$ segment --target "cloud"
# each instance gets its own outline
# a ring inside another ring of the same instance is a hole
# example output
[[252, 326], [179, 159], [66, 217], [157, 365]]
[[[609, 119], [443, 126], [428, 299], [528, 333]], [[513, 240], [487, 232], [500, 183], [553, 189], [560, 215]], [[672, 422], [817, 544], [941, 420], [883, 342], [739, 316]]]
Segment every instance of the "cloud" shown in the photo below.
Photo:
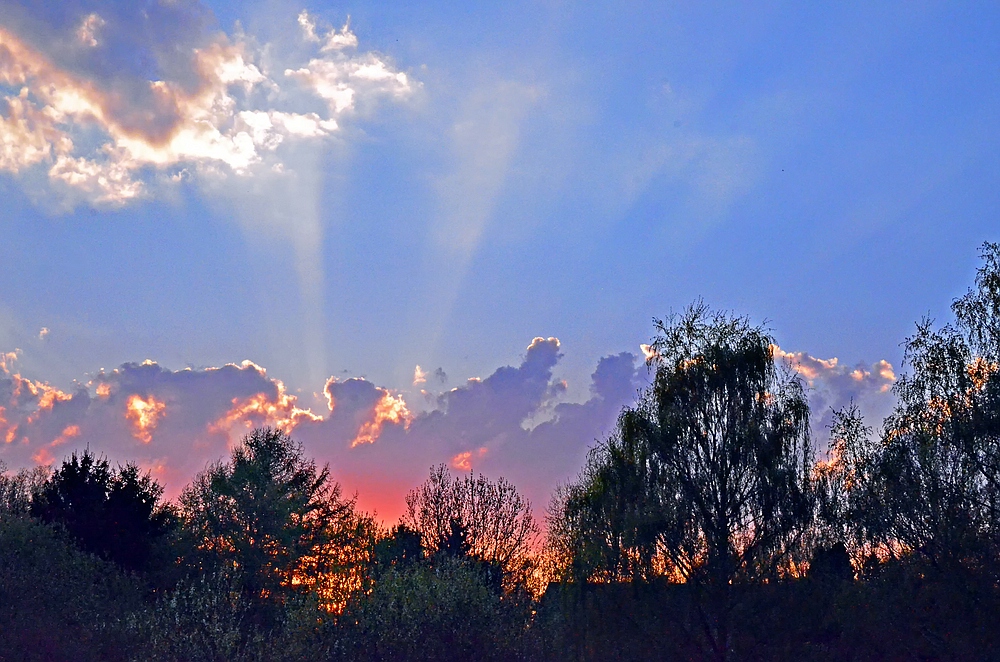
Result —
[[[424, 480], [430, 466], [444, 462], [458, 471], [477, 471], [511, 480], [541, 511], [555, 485], [573, 479], [582, 467], [589, 449], [611, 432], [623, 406], [632, 404], [651, 376], [641, 356], [626, 352], [601, 358], [591, 376], [589, 394], [583, 402], [564, 402], [567, 384], [553, 374], [563, 354], [559, 339], [539, 337], [532, 339], [518, 365], [500, 367], [487, 376], [436, 394], [428, 393], [431, 406], [427, 411], [412, 412], [405, 394], [361, 378], [325, 380], [325, 406], [307, 407], [279, 380], [251, 361], [214, 368], [170, 370], [151, 361], [125, 364], [109, 372], [100, 372], [67, 391], [17, 373], [17, 353], [0, 354], [0, 458], [13, 467], [56, 461], [87, 445], [115, 461], [136, 460], [166, 485], [168, 495], [175, 496], [197, 471], [227, 455], [234, 443], [255, 426], [270, 425], [289, 432], [321, 463], [329, 462], [334, 475], [349, 492], [358, 491], [359, 503], [390, 521], [401, 514], [406, 492]], [[803, 352], [787, 352], [775, 346], [774, 355], [797, 371], [807, 383], [817, 432], [825, 440], [830, 410], [855, 400], [870, 414], [892, 407], [893, 367], [883, 361], [870, 366], [843, 366], [836, 359], [818, 359]]]
[[788, 352], [775, 345], [773, 351], [775, 358], [784, 361], [804, 379], [812, 413], [812, 424], [814, 435], [820, 446], [827, 440], [834, 410], [839, 410], [854, 401], [869, 421], [881, 421], [890, 411], [895, 402], [891, 389], [896, 379], [894, 368], [888, 361], [882, 360], [870, 365], [861, 362], [854, 365], [842, 365], [837, 358], [820, 359], [803, 352]]
[[609, 431], [621, 407], [634, 399], [645, 370], [630, 353], [601, 359], [592, 377], [591, 396], [585, 403], [559, 402], [566, 385], [552, 375], [562, 353], [557, 338], [533, 339], [518, 366], [501, 366], [490, 375], [435, 395], [431, 411], [411, 413], [403, 394], [362, 379], [328, 379], [323, 390], [327, 405], [316, 410], [301, 405], [298, 398], [263, 368], [249, 361], [215, 368], [170, 370], [151, 361], [125, 364], [112, 371], [98, 373], [67, 391], [18, 374], [16, 353], [3, 354], [0, 361], [0, 457], [11, 467], [59, 462], [71, 452], [87, 446], [116, 462], [137, 461], [165, 485], [173, 498], [198, 470], [226, 456], [234, 443], [255, 426], [270, 425], [283, 429], [305, 444], [307, 453], [330, 466], [349, 491], [357, 490], [362, 503], [391, 520], [401, 513], [406, 491], [423, 481], [430, 466], [443, 462], [462, 470], [478, 470], [513, 480], [542, 509], [554, 484], [571, 478], [580, 468], [590, 445]]
[[[646, 384], [646, 367], [629, 352], [601, 359], [591, 377], [590, 398], [580, 404], [559, 401], [567, 389], [564, 382], [554, 377], [553, 371], [562, 355], [558, 339], [538, 337], [530, 343], [519, 365], [501, 367], [485, 378], [468, 380], [462, 385], [438, 394], [431, 410], [413, 415], [409, 422], [386, 424], [374, 443], [359, 445], [347, 452], [336, 453], [336, 473], [352, 485], [367, 486], [358, 493], [362, 504], [375, 508], [389, 520], [401, 514], [405, 492], [425, 479], [430, 466], [443, 462], [460, 471], [477, 470], [495, 477], [504, 476], [516, 484], [540, 512], [547, 504], [552, 487], [573, 478], [581, 468], [589, 448], [611, 430], [623, 406], [634, 401], [638, 390]], [[377, 395], [369, 384], [364, 398], [354, 399], [353, 414], [369, 421]], [[325, 443], [313, 435], [329, 439], [323, 425], [301, 427], [297, 433], [311, 448], [320, 448]]]
[[[268, 44], [259, 45], [249, 35], [210, 32], [192, 7], [141, 12], [125, 6], [117, 15], [80, 14], [61, 33], [38, 20], [12, 21], [0, 29], [0, 170], [15, 176], [41, 198], [56, 197], [64, 205], [121, 206], [182, 178], [182, 172], [199, 177], [250, 177], [262, 171], [281, 172], [285, 144], [322, 141], [338, 131], [341, 119], [378, 98], [405, 99], [416, 84], [379, 54], [357, 51], [358, 39], [347, 26], [320, 35], [308, 13], [298, 16], [307, 59], [299, 65], [270, 67]], [[151, 44], [131, 43], [127, 31], [147, 34]], [[147, 63], [137, 71], [134, 61]]]
[[93, 48], [99, 46], [98, 35], [99, 30], [106, 25], [106, 21], [94, 12], [84, 17], [76, 31], [76, 37], [82, 45]]

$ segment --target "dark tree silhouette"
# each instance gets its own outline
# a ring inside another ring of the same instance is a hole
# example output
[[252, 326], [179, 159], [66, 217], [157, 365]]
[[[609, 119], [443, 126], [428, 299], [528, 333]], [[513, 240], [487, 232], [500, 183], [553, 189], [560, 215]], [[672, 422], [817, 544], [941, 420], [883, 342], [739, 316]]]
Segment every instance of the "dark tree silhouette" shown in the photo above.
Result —
[[424, 546], [432, 553], [440, 552], [448, 555], [470, 557], [500, 569], [504, 576], [504, 585], [508, 588], [524, 584], [530, 571], [531, 547], [538, 533], [530, 503], [518, 493], [514, 486], [502, 478], [494, 482], [481, 475], [469, 474], [454, 478], [444, 464], [432, 468], [428, 480], [406, 496], [407, 510], [402, 523], [420, 535]]
[[375, 526], [369, 517], [356, 513], [353, 499], [342, 498], [339, 484], [331, 479], [328, 467], [318, 468], [314, 462], [304, 457], [301, 445], [279, 430], [263, 427], [250, 432], [233, 451], [230, 461], [217, 463], [198, 475], [182, 494], [180, 500], [186, 525], [195, 537], [201, 554], [196, 559], [204, 569], [237, 576], [244, 596], [259, 604], [280, 603], [294, 591], [314, 590], [330, 608], [344, 603], [349, 593], [361, 585], [361, 567], [367, 564]]
[[977, 274], [976, 287], [952, 304], [958, 323], [936, 329], [928, 318], [917, 324], [916, 333], [905, 341], [905, 362], [910, 372], [901, 376], [894, 388], [898, 401], [893, 413], [885, 420], [880, 443], [872, 444], [862, 435], [855, 435], [843, 470], [854, 476], [850, 511], [860, 539], [867, 539], [884, 557], [915, 554], [933, 566], [946, 569], [994, 566], [1000, 559], [1000, 357], [1000, 245], [987, 243], [982, 250], [984, 262]]
[[811, 480], [812, 454], [808, 431], [808, 408], [799, 379], [774, 364], [772, 337], [743, 318], [711, 311], [700, 301], [678, 316], [656, 324], [660, 334], [651, 344], [655, 381], [638, 404], [623, 411], [615, 435], [593, 453], [579, 483], [568, 490], [564, 507], [577, 575], [586, 578], [630, 579], [662, 574], [701, 590], [702, 633], [714, 657], [725, 660], [730, 650], [729, 620], [734, 607], [735, 585], [779, 577], [810, 526], [813, 508]]
[[391, 569], [403, 569], [424, 560], [424, 552], [421, 542], [420, 534], [404, 525], [397, 525], [377, 541], [374, 548], [374, 571], [377, 576]]
[[0, 514], [12, 514], [17, 515], [29, 513], [33, 495], [40, 491], [50, 475], [50, 469], [45, 466], [37, 466], [29, 469], [23, 468], [12, 474], [8, 473], [5, 463], [0, 459]]
[[136, 464], [130, 464], [112, 469], [106, 459], [96, 457], [87, 449], [80, 457], [75, 453], [57, 469], [34, 496], [30, 509], [32, 515], [48, 523], [58, 523], [66, 528], [83, 550], [95, 553], [118, 564], [127, 571], [142, 571], [147, 569], [154, 548], [175, 522], [173, 512], [160, 501], [164, 489], [146, 473], [142, 473]]

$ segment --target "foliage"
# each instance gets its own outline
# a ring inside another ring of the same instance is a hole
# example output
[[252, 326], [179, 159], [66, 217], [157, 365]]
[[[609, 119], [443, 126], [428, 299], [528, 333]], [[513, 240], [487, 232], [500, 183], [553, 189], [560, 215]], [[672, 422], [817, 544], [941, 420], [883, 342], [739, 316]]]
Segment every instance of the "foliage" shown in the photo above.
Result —
[[583, 580], [646, 580], [659, 575], [705, 588], [705, 598], [697, 605], [704, 615], [701, 629], [714, 656], [725, 657], [729, 648], [728, 624], [733, 584], [775, 579], [788, 570], [810, 526], [813, 508], [810, 474], [813, 459], [808, 430], [808, 408], [800, 380], [775, 366], [772, 337], [743, 318], [712, 312], [700, 302], [681, 315], [656, 324], [661, 334], [652, 342], [654, 382], [638, 404], [622, 411], [615, 434], [592, 453], [578, 483], [568, 489], [563, 504], [564, 532], [571, 550], [572, 574]]
[[1000, 375], [997, 362], [1000, 337], [1000, 246], [986, 243], [983, 249], [984, 263], [976, 278], [977, 286], [952, 305], [959, 323], [935, 329], [927, 318], [917, 325], [916, 333], [905, 341], [905, 361], [910, 370], [894, 386], [898, 404], [885, 422], [878, 443], [869, 442], [867, 431], [856, 430], [845, 438], [841, 471], [852, 488], [842, 501], [848, 504], [845, 512], [855, 538], [883, 557], [916, 554], [933, 566], [953, 569], [957, 566], [998, 570], [1000, 559]]
[[[263, 427], [248, 434], [233, 451], [229, 462], [219, 462], [197, 476], [180, 497], [185, 525], [197, 541], [198, 553], [190, 560], [201, 569], [239, 577], [241, 595], [260, 605], [282, 603], [295, 592], [314, 591], [329, 609], [341, 607], [350, 593], [361, 587], [363, 566], [367, 563], [375, 528], [370, 518], [355, 511], [353, 499], [342, 499], [339, 485], [330, 479], [329, 468], [318, 469], [314, 462], [305, 458], [301, 446], [281, 431]], [[263, 609], [257, 618], [265, 618]]]
[[38, 466], [31, 468], [22, 468], [13, 475], [9, 475], [5, 464], [0, 460], [0, 513], [20, 515], [27, 514], [29, 511], [33, 495], [40, 491], [42, 487], [49, 478], [50, 472], [46, 466]]
[[471, 473], [455, 478], [443, 464], [431, 469], [429, 479], [406, 496], [407, 511], [402, 520], [404, 525], [419, 534], [423, 544], [430, 552], [470, 557], [503, 570], [504, 584], [508, 589], [526, 584], [532, 569], [532, 547], [538, 535], [538, 528], [533, 517], [530, 504], [511, 483], [502, 478], [494, 482], [479, 474]]
[[391, 569], [402, 569], [425, 560], [420, 534], [404, 525], [400, 524], [393, 527], [378, 539], [373, 550], [373, 562], [372, 571], [376, 579]]
[[657, 324], [662, 334], [653, 342], [655, 381], [638, 405], [622, 411], [616, 434], [592, 452], [579, 482], [567, 489], [562, 510], [575, 552], [576, 574], [582, 578], [647, 579], [658, 574], [719, 586], [776, 576], [810, 523], [812, 454], [808, 434], [808, 409], [799, 380], [775, 367], [770, 336], [744, 319], [711, 312], [699, 303], [680, 316]]
[[368, 594], [357, 594], [340, 620], [345, 626], [343, 659], [365, 661], [414, 660], [457, 661], [515, 660], [521, 658], [525, 649], [530, 604], [512, 596], [498, 595], [475, 566], [456, 559], [442, 559], [432, 567], [426, 564], [414, 564], [402, 569], [390, 569]]
[[161, 503], [163, 488], [133, 463], [112, 470], [107, 460], [95, 457], [88, 449], [80, 457], [75, 452], [40, 487], [31, 502], [30, 513], [44, 522], [63, 525], [83, 549], [115, 562], [127, 571], [139, 571], [147, 569], [155, 547], [174, 523], [173, 511]]
[[121, 574], [115, 566], [90, 554], [80, 551], [64, 530], [45, 525], [26, 517], [0, 514], [0, 661], [33, 661], [118, 659], [123, 644], [115, 626], [129, 611], [140, 606], [141, 592], [135, 583]]
[[155, 604], [133, 614], [128, 620], [127, 631], [135, 643], [133, 660], [141, 660], [200, 662], [219, 662], [256, 659], [263, 635], [249, 623], [248, 609], [237, 587], [225, 575], [205, 575], [194, 579], [181, 581], [168, 596], [161, 599]]

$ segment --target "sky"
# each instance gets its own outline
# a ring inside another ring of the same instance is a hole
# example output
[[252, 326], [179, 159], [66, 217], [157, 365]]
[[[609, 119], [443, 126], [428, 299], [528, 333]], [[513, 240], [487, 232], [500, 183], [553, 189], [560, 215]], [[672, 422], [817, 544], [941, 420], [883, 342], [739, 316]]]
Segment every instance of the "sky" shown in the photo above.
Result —
[[404, 495], [438, 463], [508, 478], [543, 509], [555, 484], [573, 479], [591, 448], [649, 379], [640, 345], [650, 341], [654, 323], [699, 299], [767, 325], [786, 360], [808, 385], [819, 441], [831, 410], [855, 399], [875, 427], [892, 406], [891, 384], [905, 370], [900, 344], [924, 315], [947, 322], [950, 302], [972, 285], [980, 243], [999, 240], [1000, 10], [994, 3], [784, 3], [558, 2], [454, 3], [141, 0], [0, 2], [0, 460], [9, 468], [51, 463], [86, 445], [116, 461], [138, 460], [176, 496], [193, 474], [220, 458], [255, 424], [279, 425], [386, 522], [400, 514]]

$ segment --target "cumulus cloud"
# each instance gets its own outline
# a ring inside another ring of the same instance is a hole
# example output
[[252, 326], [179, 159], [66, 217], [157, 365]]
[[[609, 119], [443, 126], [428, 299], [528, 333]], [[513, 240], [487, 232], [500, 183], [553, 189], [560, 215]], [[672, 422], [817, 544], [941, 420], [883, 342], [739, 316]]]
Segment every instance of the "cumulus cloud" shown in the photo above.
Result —
[[821, 443], [827, 439], [833, 411], [841, 409], [854, 401], [868, 420], [878, 422], [889, 413], [895, 401], [891, 389], [896, 380], [894, 368], [888, 361], [882, 360], [870, 365], [861, 362], [853, 365], [843, 365], [836, 357], [828, 359], [816, 358], [804, 352], [788, 352], [775, 345], [773, 351], [775, 358], [785, 362], [805, 381], [811, 409], [814, 435]]
[[[207, 31], [189, 2], [148, 12], [126, 7], [117, 16], [82, 13], [60, 33], [24, 20], [0, 28], [0, 170], [16, 176], [27, 186], [37, 186], [47, 198], [54, 194], [67, 205], [121, 206], [187, 174], [209, 177], [249, 177], [260, 171], [281, 172], [284, 144], [321, 141], [338, 131], [339, 121], [362, 104], [381, 97], [404, 99], [416, 84], [379, 54], [358, 51], [358, 39], [347, 26], [322, 33], [306, 12], [299, 16], [305, 52], [312, 51], [300, 65], [271, 70], [262, 54], [269, 48], [248, 36]], [[147, 34], [151, 44], [129, 44], [127, 30]], [[137, 71], [133, 61], [146, 62]]]
[[[478, 471], [512, 480], [538, 509], [544, 508], [555, 485], [573, 478], [582, 467], [589, 448], [610, 433], [623, 406], [633, 403], [651, 377], [642, 356], [626, 352], [601, 358], [590, 378], [589, 396], [582, 402], [565, 402], [566, 383], [553, 374], [563, 353], [558, 338], [534, 338], [517, 365], [500, 367], [482, 379], [474, 378], [457, 387], [429, 396], [431, 408], [414, 413], [406, 401], [407, 395], [360, 378], [325, 380], [325, 406], [309, 407], [262, 367], [249, 361], [215, 368], [170, 370], [151, 361], [125, 364], [112, 371], [97, 373], [68, 391], [18, 374], [16, 353], [0, 353], [0, 458], [13, 467], [57, 461], [86, 445], [116, 461], [136, 460], [166, 485], [168, 495], [175, 496], [197, 471], [227, 455], [234, 443], [255, 426], [270, 425], [291, 433], [318, 462], [329, 462], [336, 478], [351, 492], [357, 491], [361, 505], [390, 520], [401, 514], [405, 492], [425, 479], [429, 467], [444, 462], [457, 471]], [[870, 366], [843, 366], [836, 359], [818, 359], [803, 352], [787, 352], [775, 346], [774, 353], [804, 377], [820, 432], [831, 409], [855, 400], [870, 414], [891, 407], [892, 366], [883, 361]]]
[[[552, 375], [561, 354], [557, 338], [534, 338], [518, 366], [502, 366], [483, 379], [471, 379], [462, 385], [433, 396], [433, 408], [423, 413], [411, 413], [403, 394], [362, 379], [328, 379], [323, 390], [327, 405], [316, 410], [301, 405], [298, 398], [263, 368], [249, 361], [217, 368], [170, 370], [151, 361], [125, 364], [109, 372], [100, 372], [67, 391], [18, 374], [16, 353], [3, 354], [0, 361], [0, 457], [11, 467], [58, 461], [85, 445], [115, 461], [136, 460], [166, 485], [168, 495], [175, 496], [197, 471], [225, 456], [237, 440], [254, 426], [272, 425], [290, 433], [304, 443], [309, 454], [330, 465], [349, 490], [357, 490], [362, 504], [391, 519], [401, 513], [405, 492], [423, 480], [429, 467], [444, 462], [459, 470], [477, 470], [512, 479], [540, 507], [545, 507], [551, 487], [577, 473], [590, 445], [608, 432], [622, 406], [634, 399], [646, 369], [631, 353], [603, 358], [592, 376], [591, 397], [584, 403], [559, 402], [566, 385]], [[543, 411], [545, 420], [527, 425]]]

